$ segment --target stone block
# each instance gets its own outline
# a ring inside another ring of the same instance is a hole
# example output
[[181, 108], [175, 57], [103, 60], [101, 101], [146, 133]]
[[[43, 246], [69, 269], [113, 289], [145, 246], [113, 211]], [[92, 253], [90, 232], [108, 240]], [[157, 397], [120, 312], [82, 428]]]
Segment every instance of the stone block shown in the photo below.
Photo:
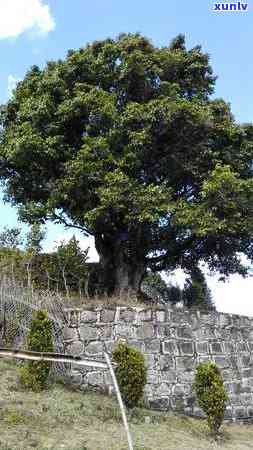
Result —
[[241, 391], [241, 389], [240, 382], [233, 381], [229, 382], [226, 382], [225, 380], [224, 384], [225, 390], [229, 393], [236, 395], [239, 395]]
[[78, 341], [74, 342], [70, 345], [66, 347], [66, 353], [75, 356], [79, 356], [83, 355], [84, 351], [84, 346], [82, 342], [81, 341]]
[[166, 320], [166, 311], [163, 309], [159, 310], [156, 310], [155, 313], [155, 318], [156, 322], [165, 322]]
[[114, 322], [116, 311], [115, 309], [102, 309], [101, 314], [101, 322], [104, 323], [109, 323]]
[[130, 308], [120, 308], [119, 319], [120, 320], [124, 322], [130, 322], [132, 323], [135, 319], [136, 315], [136, 311], [134, 309]]
[[193, 340], [193, 331], [190, 326], [185, 326], [183, 327], [178, 327], [177, 330], [177, 337], [180, 338], [186, 339]]
[[87, 375], [87, 381], [89, 385], [94, 386], [103, 386], [104, 384], [104, 379], [103, 372], [95, 371], [93, 372], [89, 372]]
[[80, 323], [81, 309], [79, 308], [67, 308], [64, 310], [67, 314], [67, 321], [68, 325], [70, 328], [75, 327], [79, 327]]
[[70, 377], [70, 383], [76, 386], [80, 386], [82, 384], [83, 378], [81, 373], [77, 371], [72, 371]]
[[224, 356], [215, 355], [213, 356], [214, 362], [219, 366], [217, 367], [224, 368], [229, 368], [230, 366], [230, 362], [229, 358], [228, 358]]
[[126, 339], [126, 340], [137, 337], [136, 336], [136, 332], [138, 329], [136, 331], [135, 327], [126, 324], [122, 324], [118, 323], [120, 324], [115, 325], [115, 332], [116, 340], [118, 339], [116, 338], [122, 337]]
[[193, 411], [193, 416], [199, 418], [205, 418], [205, 415], [202, 409], [201, 410], [198, 406], [194, 406]]
[[223, 342], [224, 353], [229, 354], [234, 353], [236, 349], [236, 348], [233, 342], [232, 342], [227, 341]]
[[159, 397], [163, 397], [171, 395], [171, 388], [168, 384], [164, 383], [160, 383], [157, 387], [155, 391], [155, 396], [159, 398]]
[[151, 323], [145, 323], [145, 322], [136, 328], [136, 334], [137, 338], [142, 339], [150, 339], [155, 337], [155, 328], [153, 324]]
[[248, 341], [249, 350], [252, 352], [253, 352], [253, 342], [252, 341]]
[[113, 335], [113, 326], [109, 325], [103, 325], [98, 327], [98, 333], [99, 337], [104, 340], [105, 339], [110, 339]]
[[162, 398], [158, 398], [151, 400], [149, 400], [149, 405], [151, 409], [165, 411], [169, 409], [170, 405], [169, 398], [167, 397], [160, 397]]
[[177, 384], [172, 387], [172, 395], [178, 396], [188, 394], [189, 396], [190, 392], [190, 387], [189, 385], [181, 384]]
[[196, 362], [195, 364], [195, 359], [191, 357], [185, 356], [181, 356], [183, 357], [176, 357], [176, 368], [180, 370], [186, 370], [184, 371], [192, 370], [195, 368]]
[[240, 395], [230, 394], [229, 396], [229, 400], [230, 404], [234, 407], [235, 406], [240, 406], [241, 404], [241, 399]]
[[252, 378], [242, 378], [241, 383], [241, 392], [244, 393], [252, 393], [253, 391], [253, 383]]
[[103, 347], [103, 343], [99, 341], [91, 341], [85, 348], [85, 354], [90, 355], [102, 355], [103, 353], [104, 348]]
[[68, 342], [77, 340], [78, 339], [78, 335], [77, 328], [70, 328], [67, 326], [65, 326], [63, 330], [63, 338], [64, 342]]
[[154, 388], [153, 384], [149, 384], [147, 383], [144, 388], [144, 397], [147, 399], [151, 399], [153, 398]]
[[137, 317], [138, 321], [144, 322], [147, 321], [151, 321], [152, 319], [152, 309], [144, 309], [142, 310], [137, 313]]
[[231, 408], [231, 406], [227, 406], [224, 413], [224, 419], [227, 420], [232, 420], [233, 416], [232, 406]]
[[193, 333], [196, 339], [200, 341], [207, 340], [211, 338], [216, 338], [214, 331], [214, 330], [205, 326], [201, 326], [201, 327], [194, 330], [193, 329]]
[[80, 326], [80, 336], [83, 341], [87, 341], [98, 338], [99, 332], [97, 327], [86, 324], [84, 324]]
[[209, 350], [209, 347], [208, 342], [203, 341], [201, 342], [196, 342], [196, 350], [197, 354], [204, 354], [204, 355], [208, 354]]
[[233, 414], [236, 420], [241, 420], [247, 417], [247, 409], [245, 407], [241, 406], [238, 406], [233, 408]]
[[238, 357], [235, 355], [231, 355], [229, 358], [229, 363], [232, 369], [233, 369], [237, 371], [239, 370], [239, 364]]
[[162, 343], [162, 353], [165, 354], [175, 355], [179, 355], [179, 350], [177, 344], [175, 340], [167, 340]]
[[160, 367], [161, 371], [174, 369], [175, 367], [175, 363], [174, 358], [168, 355], [163, 355], [161, 356], [160, 357]]
[[250, 368], [252, 365], [252, 359], [250, 353], [244, 353], [246, 354], [241, 354], [241, 357], [240, 355], [239, 360], [241, 368]]
[[80, 319], [81, 323], [86, 322], [93, 322], [93, 323], [97, 322], [98, 315], [97, 311], [87, 310], [85, 310], [81, 312], [81, 316]]
[[231, 315], [224, 313], [218, 313], [217, 316], [218, 321], [217, 319], [217, 321], [221, 327], [228, 326], [232, 323]]
[[162, 383], [163, 382], [171, 384], [176, 382], [177, 378], [177, 374], [175, 370], [168, 370], [166, 371], [162, 371], [160, 375], [160, 379]]
[[241, 341], [243, 339], [242, 334], [240, 328], [238, 328], [233, 326], [233, 327], [230, 328], [231, 336], [232, 339], [238, 342], [239, 341]]
[[145, 363], [146, 367], [150, 369], [150, 370], [154, 369], [152, 370], [156, 369], [157, 365], [156, 357], [152, 354], [143, 354], [145, 361]]
[[195, 378], [195, 371], [179, 371], [181, 372], [177, 372], [177, 379], [179, 383], [193, 383]]
[[233, 373], [231, 369], [223, 369], [222, 372], [222, 377], [224, 381], [231, 381], [233, 377]]
[[241, 374], [242, 372], [242, 377], [245, 378], [252, 378], [253, 376], [253, 367], [249, 368], [243, 368]]
[[213, 354], [222, 354], [223, 352], [223, 351], [222, 347], [221, 342], [216, 341], [212, 341], [212, 343], [210, 345], [210, 352]]
[[162, 338], [176, 338], [176, 328], [169, 326], [171, 325], [158, 323], [156, 326], [157, 336], [157, 337]]
[[253, 404], [252, 399], [253, 395], [250, 393], [242, 393], [240, 394], [241, 398], [241, 401], [243, 405], [249, 405], [249, 406]]
[[196, 395], [191, 393], [191, 394], [186, 397], [184, 401], [184, 402], [186, 406], [187, 407], [191, 407], [191, 408], [196, 404], [197, 400], [197, 399]]
[[159, 372], [157, 371], [151, 370], [147, 370], [147, 383], [153, 384], [154, 385], [159, 384]]
[[201, 355], [197, 357], [197, 362], [200, 363], [212, 361], [212, 359], [210, 355]]
[[240, 353], [245, 352], [249, 352], [249, 347], [246, 341], [240, 341], [242, 342], [238, 342], [236, 346], [237, 348], [237, 352]]
[[172, 409], [178, 412], [184, 413], [185, 404], [183, 395], [178, 395], [176, 396], [172, 396], [170, 397]]
[[185, 355], [193, 355], [194, 353], [194, 346], [192, 342], [188, 341], [179, 341], [178, 344], [180, 352], [180, 354], [184, 356]]
[[161, 344], [159, 339], [153, 339], [149, 340], [145, 340], [145, 353], [152, 353], [150, 354], [156, 353], [160, 353], [161, 349]]
[[248, 406], [247, 409], [247, 417], [253, 418], [253, 406]]

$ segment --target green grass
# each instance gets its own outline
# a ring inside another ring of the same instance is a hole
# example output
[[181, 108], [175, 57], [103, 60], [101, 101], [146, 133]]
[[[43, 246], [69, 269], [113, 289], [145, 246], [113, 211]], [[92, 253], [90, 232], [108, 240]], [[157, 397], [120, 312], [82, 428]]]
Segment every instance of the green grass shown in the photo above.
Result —
[[[47, 450], [124, 450], [128, 449], [117, 403], [113, 397], [84, 392], [68, 388], [60, 384], [53, 385], [48, 391], [37, 393], [22, 390], [17, 381], [17, 365], [13, 362], [0, 361], [0, 450], [28, 450], [32, 449]], [[252, 449], [253, 435], [253, 425], [228, 425], [223, 427], [219, 442], [215, 443], [210, 439], [205, 421], [196, 420], [172, 415], [155, 412], [142, 408], [135, 408], [129, 416], [131, 432], [133, 437], [135, 450], [210, 450], [216, 448], [223, 450], [227, 449], [234, 450]]]

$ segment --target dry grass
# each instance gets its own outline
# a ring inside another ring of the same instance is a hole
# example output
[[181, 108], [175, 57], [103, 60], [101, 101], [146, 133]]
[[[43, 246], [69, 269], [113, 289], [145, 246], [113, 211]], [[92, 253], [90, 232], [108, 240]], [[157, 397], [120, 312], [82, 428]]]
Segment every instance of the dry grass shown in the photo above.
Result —
[[[0, 445], [0, 450], [29, 450], [35, 448], [41, 450], [128, 450], [117, 404], [113, 398], [89, 392], [82, 392], [57, 384], [47, 391], [40, 393], [24, 392], [17, 383], [17, 367], [14, 363], [0, 360], [0, 424], [1, 428]], [[253, 438], [253, 425], [236, 425], [224, 426], [218, 443], [212, 442], [208, 434], [206, 422], [150, 411], [143, 408], [139, 408], [134, 410], [129, 419], [135, 450], [208, 450], [216, 448], [222, 450], [228, 449], [233, 450], [251, 449]]]

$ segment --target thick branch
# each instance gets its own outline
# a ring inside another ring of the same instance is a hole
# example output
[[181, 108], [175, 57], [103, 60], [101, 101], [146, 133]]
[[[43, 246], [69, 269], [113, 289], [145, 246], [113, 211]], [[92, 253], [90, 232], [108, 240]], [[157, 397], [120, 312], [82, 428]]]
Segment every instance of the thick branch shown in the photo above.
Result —
[[92, 236], [93, 234], [87, 227], [83, 227], [78, 225], [76, 225], [72, 223], [68, 223], [66, 219], [65, 220], [62, 216], [55, 214], [57, 213], [53, 213], [51, 217], [52, 217], [52, 219], [56, 221], [56, 220], [60, 222], [61, 223], [63, 223], [65, 227], [78, 229], [82, 231], [86, 236]]

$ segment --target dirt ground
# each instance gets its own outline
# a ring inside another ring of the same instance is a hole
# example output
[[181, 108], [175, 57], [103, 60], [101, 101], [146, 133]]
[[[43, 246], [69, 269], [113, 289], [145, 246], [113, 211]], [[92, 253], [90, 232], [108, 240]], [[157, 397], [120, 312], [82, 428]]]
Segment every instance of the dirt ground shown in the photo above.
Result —
[[[49, 390], [39, 393], [25, 392], [18, 383], [18, 368], [14, 362], [0, 359], [0, 450], [28, 450], [32, 449], [47, 450], [128, 450], [127, 443], [117, 403], [114, 398], [89, 392], [83, 392], [71, 389], [61, 384], [55, 384]], [[220, 450], [241, 450], [253, 448], [253, 425], [229, 425], [223, 426], [219, 442], [213, 442], [208, 433], [208, 429], [205, 421], [179, 417], [174, 415], [155, 412], [142, 408], [136, 408], [129, 418], [131, 431], [134, 443], [134, 450], [207, 450], [216, 448]]]

